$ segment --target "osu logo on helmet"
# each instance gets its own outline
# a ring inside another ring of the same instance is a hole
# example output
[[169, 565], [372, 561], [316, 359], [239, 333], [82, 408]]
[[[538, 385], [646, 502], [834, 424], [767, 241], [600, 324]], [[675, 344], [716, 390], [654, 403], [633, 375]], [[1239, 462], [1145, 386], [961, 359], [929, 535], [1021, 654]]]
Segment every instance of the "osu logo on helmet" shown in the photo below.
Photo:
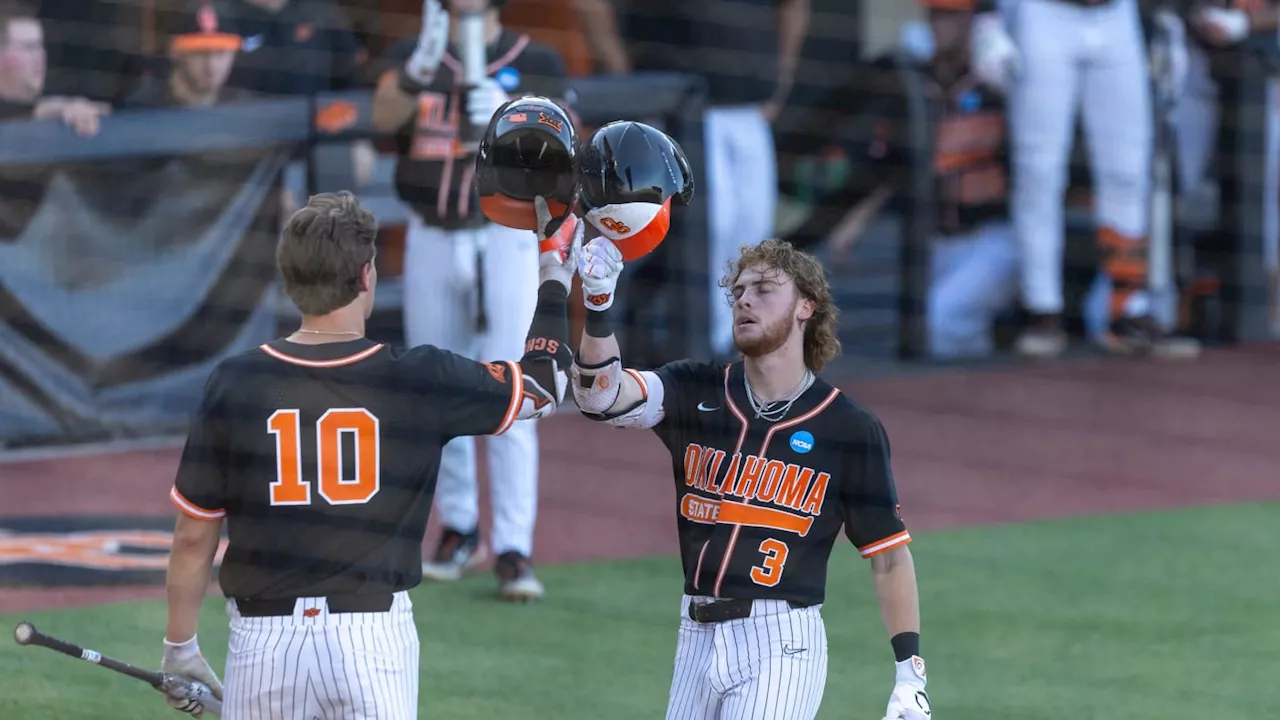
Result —
[[595, 131], [579, 151], [576, 162], [586, 219], [604, 236], [612, 240], [626, 262], [643, 257], [663, 242], [669, 229], [671, 201], [687, 206], [692, 197], [694, 186], [692, 171], [680, 146], [666, 134], [649, 125], [632, 121], [620, 121], [607, 124]]

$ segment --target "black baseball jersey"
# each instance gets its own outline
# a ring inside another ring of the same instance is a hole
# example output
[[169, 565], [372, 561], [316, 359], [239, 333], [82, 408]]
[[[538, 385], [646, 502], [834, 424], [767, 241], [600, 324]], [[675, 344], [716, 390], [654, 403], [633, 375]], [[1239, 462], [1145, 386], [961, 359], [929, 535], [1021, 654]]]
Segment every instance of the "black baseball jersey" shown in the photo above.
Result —
[[443, 445], [455, 436], [503, 433], [515, 421], [524, 392], [520, 366], [511, 362], [480, 363], [428, 345], [404, 350], [361, 339], [341, 343], [305, 345], [279, 340], [221, 362], [211, 374], [185, 446], [171, 498], [189, 516], [213, 520], [226, 517], [229, 543], [218, 576], [227, 597], [280, 598], [346, 593], [394, 592], [416, 586], [421, 580], [421, 544], [432, 502]]
[[775, 423], [755, 417], [746, 394], [742, 362], [724, 366], [678, 360], [656, 370], [664, 389], [664, 418], [653, 428], [671, 452], [677, 492], [678, 524], [686, 594], [739, 599], [783, 599], [807, 606], [824, 602], [828, 559], [841, 528], [865, 558], [911, 541], [898, 511], [887, 436], [877, 417], [819, 378], [794, 404], [785, 419]]
[[[480, 210], [474, 183], [476, 158], [466, 152], [459, 142], [459, 129], [466, 120], [462, 68], [457, 49], [451, 44], [433, 81], [418, 92], [417, 111], [395, 135], [398, 160], [395, 172], [395, 186], [399, 198], [413, 209], [427, 225], [449, 229], [479, 227], [487, 222]], [[531, 40], [528, 36], [503, 31], [496, 43], [488, 47], [489, 75], [497, 80], [509, 96], [541, 95], [564, 104], [567, 91], [567, 78], [563, 61], [554, 50]], [[403, 65], [415, 48], [415, 41], [405, 41], [394, 46], [389, 54], [396, 67]]]

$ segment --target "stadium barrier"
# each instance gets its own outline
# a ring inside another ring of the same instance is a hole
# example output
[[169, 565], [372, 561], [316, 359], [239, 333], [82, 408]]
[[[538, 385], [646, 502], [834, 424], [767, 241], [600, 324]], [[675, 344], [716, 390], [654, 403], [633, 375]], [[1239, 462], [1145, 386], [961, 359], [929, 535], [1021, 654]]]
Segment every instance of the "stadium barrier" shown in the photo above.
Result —
[[[207, 374], [219, 360], [276, 337], [274, 247], [282, 219], [279, 198], [284, 171], [295, 158], [303, 160], [308, 193], [329, 175], [317, 147], [375, 136], [369, 123], [371, 92], [357, 91], [202, 108], [119, 111], [104, 121], [98, 135], [83, 139], [52, 120], [0, 123], [0, 178], [14, 180], [33, 202], [27, 208], [10, 196], [5, 218], [18, 211], [12, 230], [0, 243], [0, 443], [13, 446], [147, 436], [181, 431], [200, 397]], [[619, 118], [650, 121], [679, 139], [698, 178], [702, 177], [702, 111], [705, 92], [700, 80], [676, 74], [649, 73], [623, 78], [583, 78], [572, 81], [576, 112], [591, 128]], [[669, 323], [654, 323], [671, 351], [685, 356], [707, 357], [706, 204], [697, 202], [675, 214], [668, 242], [650, 260], [662, 265]], [[650, 306], [655, 297], [636, 298], [636, 305]]]

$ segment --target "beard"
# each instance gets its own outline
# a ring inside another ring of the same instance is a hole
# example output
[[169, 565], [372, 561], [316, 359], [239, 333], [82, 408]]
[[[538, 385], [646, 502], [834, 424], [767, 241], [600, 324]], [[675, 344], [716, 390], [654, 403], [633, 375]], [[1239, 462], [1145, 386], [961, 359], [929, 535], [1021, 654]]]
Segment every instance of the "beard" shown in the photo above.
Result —
[[740, 328], [735, 325], [734, 334], [734, 345], [744, 357], [761, 357], [777, 350], [785, 344], [791, 331], [792, 314], [788, 313], [773, 323], [766, 325], [757, 323], [756, 328], [759, 332], [754, 332], [751, 337], [741, 337], [739, 333]]

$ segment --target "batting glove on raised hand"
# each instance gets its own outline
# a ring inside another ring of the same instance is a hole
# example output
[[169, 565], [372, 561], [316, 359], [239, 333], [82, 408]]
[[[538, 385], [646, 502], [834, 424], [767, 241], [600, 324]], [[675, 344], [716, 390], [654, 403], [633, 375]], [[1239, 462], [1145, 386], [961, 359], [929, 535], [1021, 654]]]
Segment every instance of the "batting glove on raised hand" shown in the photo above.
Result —
[[1198, 10], [1191, 22], [1210, 43], [1221, 46], [1239, 43], [1251, 34], [1251, 26], [1248, 14], [1243, 10], [1212, 7], [1205, 7]]
[[608, 239], [602, 236], [589, 241], [584, 247], [578, 262], [578, 271], [582, 281], [584, 303], [589, 310], [600, 311], [607, 310], [613, 303], [617, 282], [624, 265], [621, 251]]
[[561, 283], [567, 291], [571, 288], [577, 257], [582, 249], [584, 226], [583, 222], [569, 210], [560, 218], [553, 217], [543, 196], [535, 196], [534, 202], [538, 228], [537, 232], [539, 256], [539, 284], [552, 280]]
[[973, 70], [980, 80], [991, 87], [1006, 92], [1021, 73], [1021, 53], [1008, 33], [1004, 23], [998, 13], [983, 13], [975, 17], [971, 28], [970, 39]]
[[510, 98], [494, 78], [486, 78], [467, 91], [466, 102], [469, 122], [474, 126], [481, 127], [487, 127], [492, 117]]
[[925, 689], [926, 681], [926, 671], [924, 661], [916, 655], [907, 660], [896, 663], [896, 676], [895, 685], [888, 703], [884, 720], [931, 720], [931, 705]]
[[404, 65], [406, 75], [419, 84], [426, 85], [433, 80], [437, 72], [448, 43], [449, 23], [449, 16], [439, 0], [424, 0], [423, 4], [421, 29], [414, 51]]
[[[216, 674], [209, 665], [200, 651], [196, 636], [183, 643], [173, 643], [165, 639], [160, 672], [193, 680], [207, 686], [215, 698], [220, 701], [223, 695], [223, 687]], [[173, 692], [167, 692], [169, 704], [176, 709], [192, 712], [184, 707], [186, 698], [175, 698]]]

